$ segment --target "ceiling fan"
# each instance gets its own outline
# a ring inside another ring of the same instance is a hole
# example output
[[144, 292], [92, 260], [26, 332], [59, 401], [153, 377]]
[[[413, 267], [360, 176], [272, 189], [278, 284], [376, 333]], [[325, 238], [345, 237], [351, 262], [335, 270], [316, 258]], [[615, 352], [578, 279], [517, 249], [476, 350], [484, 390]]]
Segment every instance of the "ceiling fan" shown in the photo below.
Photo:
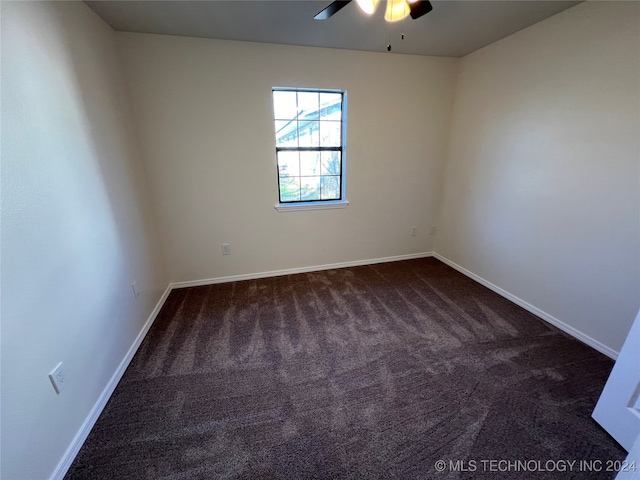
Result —
[[[391, 22], [400, 20], [410, 15], [412, 19], [416, 19], [431, 11], [433, 8], [431, 4], [428, 0], [387, 0], [387, 5], [385, 13], [385, 20]], [[351, 2], [350, 0], [344, 1], [334, 1], [316, 15], [313, 19], [320, 20], [324, 20], [329, 18]], [[355, 0], [364, 13], [371, 15], [375, 12], [379, 0]]]

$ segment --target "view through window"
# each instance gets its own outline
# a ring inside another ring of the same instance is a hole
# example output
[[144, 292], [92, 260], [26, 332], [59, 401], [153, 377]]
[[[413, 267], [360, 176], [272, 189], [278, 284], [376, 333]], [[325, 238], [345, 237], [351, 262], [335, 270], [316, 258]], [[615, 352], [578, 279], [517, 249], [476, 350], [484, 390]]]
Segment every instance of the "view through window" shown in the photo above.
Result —
[[339, 201], [343, 199], [344, 189], [343, 126], [344, 120], [344, 92], [327, 90], [273, 89], [273, 97], [276, 149], [278, 172], [279, 198], [280, 203]]

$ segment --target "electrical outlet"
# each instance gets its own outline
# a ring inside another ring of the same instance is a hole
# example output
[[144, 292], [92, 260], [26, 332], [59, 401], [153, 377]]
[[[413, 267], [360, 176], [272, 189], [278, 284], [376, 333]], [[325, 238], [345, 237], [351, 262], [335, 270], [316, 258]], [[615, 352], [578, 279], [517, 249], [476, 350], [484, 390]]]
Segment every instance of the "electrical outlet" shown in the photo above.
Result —
[[66, 375], [62, 367], [62, 362], [60, 362], [48, 375], [51, 382], [57, 394], [59, 394], [65, 389], [67, 380]]
[[411, 236], [416, 236], [417, 234], [417, 228], [416, 226], [412, 226], [411, 229]]
[[224, 244], [222, 244], [222, 251], [223, 255], [230, 255], [231, 253], [230, 248], [230, 244], [226, 243]]
[[435, 225], [431, 225], [433, 226], [430, 226], [430, 235], [435, 235], [436, 233], [437, 227]]
[[140, 292], [137, 285], [137, 281], [134, 281], [131, 286], [133, 291], [134, 296], [135, 298], [139, 297], [140, 293]]

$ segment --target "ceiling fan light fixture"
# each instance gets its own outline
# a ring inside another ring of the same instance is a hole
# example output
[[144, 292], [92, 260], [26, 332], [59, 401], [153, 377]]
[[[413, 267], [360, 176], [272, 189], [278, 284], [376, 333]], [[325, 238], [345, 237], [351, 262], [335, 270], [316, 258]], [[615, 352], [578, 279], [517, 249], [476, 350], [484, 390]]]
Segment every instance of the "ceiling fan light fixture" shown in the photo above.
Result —
[[356, 0], [356, 2], [360, 8], [365, 14], [370, 15], [374, 13], [376, 9], [379, 2], [379, 0]]
[[384, 19], [389, 22], [393, 22], [401, 20], [405, 18], [409, 15], [410, 11], [410, 7], [406, 0], [388, 0]]

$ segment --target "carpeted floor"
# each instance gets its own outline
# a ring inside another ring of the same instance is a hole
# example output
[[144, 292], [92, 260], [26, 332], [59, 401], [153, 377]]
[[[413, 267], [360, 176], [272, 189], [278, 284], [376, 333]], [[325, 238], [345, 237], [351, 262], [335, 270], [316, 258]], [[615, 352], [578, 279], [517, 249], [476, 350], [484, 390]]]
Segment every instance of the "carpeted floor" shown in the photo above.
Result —
[[623, 460], [626, 453], [589, 417], [614, 362], [436, 260], [430, 258], [183, 289], [173, 291], [69, 471], [67, 479], [370, 478], [429, 479], [505, 478], [543, 479], [614, 478], [614, 472], [604, 472], [606, 460]]

